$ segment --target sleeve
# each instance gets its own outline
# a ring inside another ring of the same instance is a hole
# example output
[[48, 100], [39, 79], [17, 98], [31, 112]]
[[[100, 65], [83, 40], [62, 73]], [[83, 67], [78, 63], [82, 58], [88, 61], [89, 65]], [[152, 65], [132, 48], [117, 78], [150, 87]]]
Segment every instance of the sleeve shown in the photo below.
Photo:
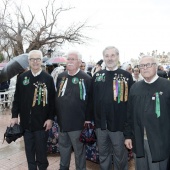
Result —
[[59, 73], [59, 77], [58, 75], [57, 79], [55, 83], [56, 85], [55, 99], [55, 116], [58, 116], [58, 107], [57, 102], [58, 94], [60, 90], [60, 86], [61, 78]]
[[16, 87], [14, 95], [14, 99], [12, 107], [12, 111], [11, 109], [12, 113], [12, 118], [18, 118], [18, 114], [20, 113], [19, 108], [20, 108], [19, 104], [20, 106], [20, 91], [19, 93], [20, 87], [20, 83], [19, 82], [21, 81], [19, 77], [16, 84]]
[[89, 83], [88, 82], [89, 86], [88, 97], [86, 110], [85, 115], [85, 120], [88, 121], [94, 121], [94, 117], [93, 106], [93, 87], [92, 78], [90, 78]]
[[48, 93], [49, 107], [48, 119], [54, 120], [55, 106], [55, 88], [53, 79], [51, 76], [50, 81], [50, 88], [48, 89], [49, 93]]
[[127, 115], [124, 127], [124, 131], [123, 132], [126, 140], [127, 139], [133, 139], [133, 108], [132, 99], [133, 101], [131, 94], [132, 89], [131, 88], [130, 93], [128, 100], [127, 111]]
[[130, 73], [129, 80], [129, 92], [131, 87], [134, 83], [133, 78], [131, 74]]

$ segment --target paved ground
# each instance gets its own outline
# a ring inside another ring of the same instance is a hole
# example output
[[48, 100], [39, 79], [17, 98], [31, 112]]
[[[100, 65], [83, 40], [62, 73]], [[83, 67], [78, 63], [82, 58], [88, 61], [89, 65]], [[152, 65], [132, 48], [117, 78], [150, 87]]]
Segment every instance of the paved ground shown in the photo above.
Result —
[[[27, 164], [25, 155], [23, 139], [21, 138], [16, 141], [17, 142], [12, 142], [11, 144], [7, 144], [5, 140], [3, 144], [2, 145], [3, 140], [3, 136], [7, 126], [9, 125], [10, 117], [11, 119], [10, 110], [7, 110], [2, 113], [1, 111], [0, 114], [0, 137], [1, 135], [0, 142], [0, 170], [27, 170]], [[48, 155], [48, 158], [50, 166], [49, 166], [48, 170], [58, 170], [59, 168], [59, 161], [60, 159], [59, 154], [54, 154], [56, 155]], [[87, 165], [87, 170], [99, 170], [99, 165], [89, 161], [86, 161]], [[72, 154], [72, 157], [70, 166], [70, 170], [74, 170], [75, 168], [74, 158], [74, 154]], [[129, 170], [134, 170], [134, 162], [133, 160], [129, 162]]]

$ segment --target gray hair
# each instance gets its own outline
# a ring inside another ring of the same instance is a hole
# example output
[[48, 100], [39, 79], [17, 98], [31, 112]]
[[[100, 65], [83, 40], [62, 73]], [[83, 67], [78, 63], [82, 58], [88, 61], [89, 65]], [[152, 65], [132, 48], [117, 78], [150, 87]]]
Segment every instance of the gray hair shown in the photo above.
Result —
[[125, 63], [123, 63], [121, 67], [121, 69], [126, 70], [131, 66], [131, 64], [127, 62]]
[[105, 51], [110, 49], [114, 49], [117, 55], [119, 56], [119, 51], [116, 47], [112, 46], [110, 46], [106, 47], [103, 51], [103, 57], [105, 55]]
[[74, 54], [79, 58], [77, 59], [82, 60], [82, 55], [77, 51], [69, 51], [66, 56], [67, 59], [70, 54]]
[[139, 65], [141, 61], [143, 58], [151, 58], [152, 59], [155, 64], [156, 62], [157, 67], [159, 64], [159, 63], [157, 59], [158, 58], [156, 58], [153, 56], [146, 55], [142, 56], [142, 57], [139, 61]]
[[39, 50], [33, 50], [28, 53], [28, 58], [29, 60], [31, 56], [35, 54], [38, 54], [41, 58], [42, 59], [43, 59], [43, 55], [41, 51]]

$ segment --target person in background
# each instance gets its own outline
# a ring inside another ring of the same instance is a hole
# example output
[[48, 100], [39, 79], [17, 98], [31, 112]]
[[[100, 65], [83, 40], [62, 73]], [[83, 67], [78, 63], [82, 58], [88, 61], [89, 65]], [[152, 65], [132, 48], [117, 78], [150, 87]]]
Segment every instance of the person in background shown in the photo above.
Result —
[[[10, 80], [6, 81], [5, 81], [1, 83], [0, 84], [0, 92], [4, 92], [8, 90], [10, 85]], [[7, 98], [8, 95], [1, 95], [0, 98], [4, 100], [7, 100], [8, 96]], [[7, 102], [5, 105], [7, 106]]]
[[170, 80], [170, 69], [168, 69], [167, 73], [168, 77], [168, 80]]
[[86, 73], [90, 76], [92, 77], [92, 76], [91, 72], [87, 71], [86, 68], [86, 63], [82, 61], [80, 68], [80, 69]]
[[28, 61], [30, 66], [30, 70], [21, 74], [18, 78], [16, 85], [16, 87], [13, 104], [12, 110], [12, 114], [11, 125], [18, 124], [18, 116], [20, 116], [20, 124], [25, 131], [24, 134], [25, 151], [27, 159], [28, 165], [28, 170], [37, 170], [37, 168], [40, 170], [46, 170], [48, 166], [47, 153], [47, 143], [48, 131], [52, 126], [52, 122], [54, 118], [55, 91], [53, 79], [48, 73], [44, 72], [41, 68], [42, 60], [43, 56], [41, 51], [37, 50], [29, 51], [28, 57]]
[[112, 153], [113, 155], [113, 160], [114, 170], [128, 170], [128, 153], [126, 148], [124, 144], [124, 136], [123, 134], [124, 124], [126, 120], [127, 105], [128, 99], [128, 95], [130, 88], [133, 83], [132, 75], [128, 72], [118, 68], [119, 58], [119, 52], [117, 48], [112, 46], [108, 46], [103, 51], [103, 59], [105, 63], [106, 69], [98, 71], [92, 78], [93, 92], [94, 112], [95, 128], [96, 126], [97, 143], [99, 151], [100, 167], [101, 170], [113, 170], [112, 163]]
[[140, 70], [137, 64], [136, 66], [134, 66], [132, 75], [134, 83], [135, 82], [139, 82], [137, 81], [143, 80], [143, 79], [140, 73]]
[[80, 64], [80, 69], [85, 72], [86, 68], [86, 63], [82, 61], [81, 66]]
[[57, 91], [56, 85], [57, 83], [57, 78], [59, 74], [63, 72], [65, 68], [63, 67], [65, 66], [59, 66], [57, 67], [52, 71], [51, 76], [53, 77], [55, 89]]
[[93, 67], [93, 69], [91, 71], [92, 76], [97, 72], [101, 70], [102, 70], [103, 59], [102, 61], [102, 59], [100, 60], [96, 63], [95, 67]]
[[50, 74], [52, 73], [52, 72], [55, 68], [53, 64], [47, 64], [46, 67], [47, 72]]
[[0, 91], [3, 92], [7, 91], [9, 88], [10, 84], [10, 80], [6, 81], [5, 81], [1, 83], [0, 84]]
[[88, 112], [89, 106], [88, 108], [89, 93], [91, 85], [91, 77], [84, 72], [85, 71], [80, 70], [81, 60], [81, 54], [76, 51], [70, 51], [67, 56], [67, 70], [62, 73], [58, 75], [57, 82], [56, 106], [56, 111], [58, 124], [60, 129], [59, 135], [59, 139], [60, 163], [60, 170], [69, 170], [71, 157], [72, 147], [73, 146], [75, 156], [75, 160], [76, 170], [86, 170], [86, 166], [85, 149], [84, 145], [79, 140], [80, 135], [85, 123], [90, 123], [91, 119], [91, 115], [89, 111]]
[[164, 69], [165, 68], [161, 65], [159, 65], [158, 68], [157, 73], [159, 77], [162, 77], [167, 79], [168, 77], [168, 75]]
[[131, 75], [132, 73], [132, 68], [131, 64], [127, 63], [123, 63], [125, 64], [122, 64], [121, 69], [122, 69], [129, 72]]
[[[91, 65], [87, 67], [87, 71], [91, 73], [93, 65], [92, 67]], [[92, 77], [92, 74], [91, 75]]]
[[125, 138], [125, 144], [128, 149], [133, 149], [135, 156], [135, 162], [136, 170], [166, 170], [169, 156], [170, 146], [170, 113], [170, 81], [164, 78], [158, 77], [157, 73], [158, 63], [156, 59], [152, 56], [143, 56], [139, 62], [139, 66], [141, 74], [144, 80], [134, 83], [130, 90], [128, 105], [127, 121], [125, 124], [125, 128], [124, 132]]

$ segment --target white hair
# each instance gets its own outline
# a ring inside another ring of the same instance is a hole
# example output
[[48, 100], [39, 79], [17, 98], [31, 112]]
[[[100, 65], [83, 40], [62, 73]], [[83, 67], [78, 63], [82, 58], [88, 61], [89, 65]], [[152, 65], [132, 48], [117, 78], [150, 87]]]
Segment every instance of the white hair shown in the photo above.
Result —
[[105, 51], [110, 49], [114, 49], [117, 55], [119, 56], [119, 51], [116, 47], [112, 46], [110, 46], [106, 47], [103, 51], [103, 57], [105, 55]]
[[28, 53], [28, 58], [29, 60], [31, 56], [35, 54], [38, 54], [41, 58], [42, 59], [43, 59], [43, 55], [41, 51], [39, 50], [33, 50]]
[[79, 60], [82, 60], [82, 56], [78, 51], [74, 50], [70, 51], [69, 51], [66, 56], [68, 58], [69, 55], [74, 54], [78, 57]]
[[158, 58], [156, 58], [153, 56], [146, 55], [142, 56], [142, 57], [139, 61], [139, 65], [141, 61], [143, 58], [151, 58], [152, 59], [155, 64], [156, 62], [157, 67], [159, 64], [159, 63], [157, 59]]

